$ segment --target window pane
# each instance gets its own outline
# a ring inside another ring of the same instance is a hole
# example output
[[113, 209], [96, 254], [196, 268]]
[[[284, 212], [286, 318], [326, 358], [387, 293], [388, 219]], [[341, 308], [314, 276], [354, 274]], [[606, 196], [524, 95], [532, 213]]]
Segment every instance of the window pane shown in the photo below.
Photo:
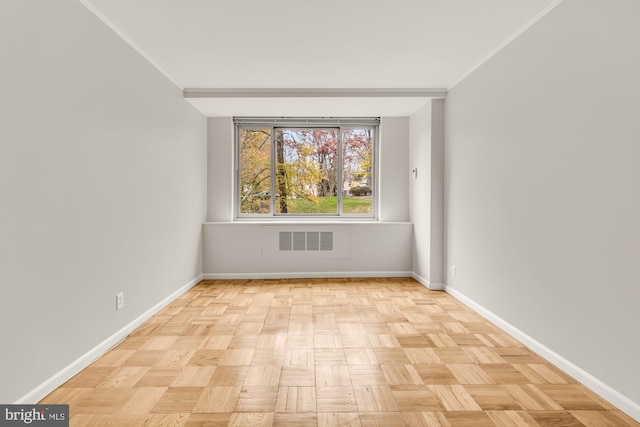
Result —
[[338, 214], [337, 208], [338, 129], [324, 129], [276, 128], [275, 132], [276, 150], [276, 212], [280, 214]]
[[373, 203], [372, 191], [373, 187], [373, 142], [374, 138], [373, 129], [368, 128], [366, 129], [343, 129], [343, 161], [344, 165], [343, 172], [343, 213], [348, 214], [368, 214], [372, 213]]
[[271, 128], [265, 129], [240, 129], [239, 143], [240, 157], [239, 171], [240, 175], [240, 214], [271, 214], [270, 204], [271, 182], [270, 166], [271, 146]]

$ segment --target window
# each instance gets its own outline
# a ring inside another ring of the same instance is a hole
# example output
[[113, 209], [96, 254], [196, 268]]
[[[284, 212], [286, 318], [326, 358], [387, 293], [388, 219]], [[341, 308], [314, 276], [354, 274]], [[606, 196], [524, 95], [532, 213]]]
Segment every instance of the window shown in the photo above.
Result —
[[234, 118], [236, 139], [236, 201], [237, 217], [281, 217], [306, 216], [375, 217], [377, 202], [375, 157], [379, 119], [283, 119], [261, 118]]

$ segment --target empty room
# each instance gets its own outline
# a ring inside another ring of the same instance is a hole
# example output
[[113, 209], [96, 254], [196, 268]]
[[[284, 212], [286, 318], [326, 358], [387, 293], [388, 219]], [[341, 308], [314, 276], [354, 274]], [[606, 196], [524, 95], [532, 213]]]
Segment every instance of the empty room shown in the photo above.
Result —
[[0, 8], [0, 283], [2, 289], [0, 372], [0, 425], [143, 426], [255, 425], [260, 426], [640, 426], [640, 280], [636, 265], [640, 259], [640, 2], [633, 0], [399, 0], [310, 0], [2, 0]]

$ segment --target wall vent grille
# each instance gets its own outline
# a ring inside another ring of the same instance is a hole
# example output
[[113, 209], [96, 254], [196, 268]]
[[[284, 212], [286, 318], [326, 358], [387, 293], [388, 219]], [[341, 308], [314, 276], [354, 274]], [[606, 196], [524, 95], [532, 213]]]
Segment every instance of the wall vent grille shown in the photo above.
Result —
[[279, 234], [279, 251], [333, 251], [333, 232], [317, 232], [319, 231], [301, 232], [281, 231]]

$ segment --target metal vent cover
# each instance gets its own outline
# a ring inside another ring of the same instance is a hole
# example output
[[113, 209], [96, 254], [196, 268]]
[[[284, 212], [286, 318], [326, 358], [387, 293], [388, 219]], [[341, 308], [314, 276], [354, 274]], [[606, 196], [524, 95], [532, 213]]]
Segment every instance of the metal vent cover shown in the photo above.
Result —
[[292, 233], [290, 232], [280, 232], [279, 235], [279, 248], [281, 251], [286, 250], [292, 250]]
[[333, 250], [333, 232], [320, 232], [320, 250]]
[[293, 241], [293, 250], [302, 250], [302, 251], [306, 249], [306, 245], [305, 232], [294, 232], [292, 233]]
[[279, 251], [319, 251], [333, 251], [333, 232], [324, 232], [312, 231], [306, 232], [292, 231], [280, 231], [278, 240], [279, 242]]

